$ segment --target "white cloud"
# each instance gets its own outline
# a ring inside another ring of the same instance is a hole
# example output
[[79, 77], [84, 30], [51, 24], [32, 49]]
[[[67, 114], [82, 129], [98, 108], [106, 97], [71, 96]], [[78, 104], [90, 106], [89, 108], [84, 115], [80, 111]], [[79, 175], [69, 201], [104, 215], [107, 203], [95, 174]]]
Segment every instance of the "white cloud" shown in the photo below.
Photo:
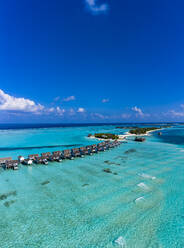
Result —
[[59, 101], [60, 99], [60, 97], [58, 96], [54, 98], [54, 101]]
[[165, 113], [163, 113], [164, 116], [168, 116], [173, 118], [177, 118], [184, 117], [184, 104], [182, 104], [180, 105], [181, 109], [177, 110], [171, 110]]
[[92, 117], [102, 119], [106, 119], [106, 116], [102, 115], [104, 114], [96, 113], [92, 113]]
[[87, 8], [91, 11], [92, 14], [97, 14], [106, 13], [106, 10], [107, 12], [109, 6], [107, 5], [109, 4], [102, 4], [98, 5], [96, 2], [98, 1], [96, 0], [85, 0]]
[[51, 113], [55, 111], [55, 108], [53, 107], [49, 108], [46, 110]]
[[43, 110], [44, 108], [45, 107], [40, 104], [37, 104], [33, 101], [28, 99], [22, 98], [18, 98], [7, 94], [2, 90], [0, 88], [0, 110], [15, 111], [31, 112], [35, 112], [35, 113]]
[[68, 101], [72, 101], [76, 99], [75, 96], [70, 96], [68, 97], [63, 99], [63, 101], [68, 102]]
[[125, 113], [121, 115], [121, 118], [126, 119], [130, 118], [131, 116], [132, 115], [128, 114]]
[[75, 115], [75, 111], [72, 107], [70, 110], [69, 108], [69, 115], [72, 115], [70, 116]]
[[102, 99], [102, 103], [105, 103], [109, 102], [109, 99]]
[[61, 109], [58, 105], [56, 108], [56, 113], [61, 116], [66, 112], [65, 109]]
[[84, 113], [85, 111], [85, 109], [80, 107], [81, 108], [78, 108], [77, 112], [80, 113]]
[[135, 106], [136, 107], [132, 107], [132, 110], [138, 114], [138, 115], [143, 116], [144, 116], [144, 115], [143, 111], [139, 108]]
[[184, 117], [184, 112], [180, 112], [173, 110], [171, 110], [170, 113], [173, 117]]
[[135, 106], [130, 109], [136, 113], [136, 117], [146, 117], [150, 116], [150, 115], [143, 112], [141, 108], [139, 108], [136, 106]]

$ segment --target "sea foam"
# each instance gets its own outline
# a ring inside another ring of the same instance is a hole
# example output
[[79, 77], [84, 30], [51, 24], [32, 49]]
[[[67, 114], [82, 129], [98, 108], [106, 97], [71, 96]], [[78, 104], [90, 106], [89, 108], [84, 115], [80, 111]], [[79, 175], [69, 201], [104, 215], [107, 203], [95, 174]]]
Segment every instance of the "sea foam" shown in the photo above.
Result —
[[149, 174], [141, 173], [143, 174], [139, 174], [139, 176], [149, 179], [155, 180], [157, 178], [155, 176], [147, 175]]
[[140, 182], [142, 183], [137, 184], [137, 186], [143, 189], [148, 190], [149, 190], [149, 188], [144, 182]]
[[145, 200], [143, 196], [140, 197], [135, 200], [136, 203], [140, 201]]
[[120, 246], [118, 247], [126, 248], [127, 247], [125, 239], [124, 240], [123, 236], [119, 236], [121, 237], [117, 237], [119, 238], [115, 240], [114, 243], [118, 245]]

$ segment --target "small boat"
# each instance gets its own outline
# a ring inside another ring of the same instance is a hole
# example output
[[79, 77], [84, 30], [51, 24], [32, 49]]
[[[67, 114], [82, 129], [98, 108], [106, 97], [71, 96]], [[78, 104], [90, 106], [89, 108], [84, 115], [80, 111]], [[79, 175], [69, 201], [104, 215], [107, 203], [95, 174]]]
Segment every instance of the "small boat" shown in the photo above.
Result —
[[134, 141], [139, 142], [144, 142], [146, 139], [142, 137], [136, 137], [134, 140]]

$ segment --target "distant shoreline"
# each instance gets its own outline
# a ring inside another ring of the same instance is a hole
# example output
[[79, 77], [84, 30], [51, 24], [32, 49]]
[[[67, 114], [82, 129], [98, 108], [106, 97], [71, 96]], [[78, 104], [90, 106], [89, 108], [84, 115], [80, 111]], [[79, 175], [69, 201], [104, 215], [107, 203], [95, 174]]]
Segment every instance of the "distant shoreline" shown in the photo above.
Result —
[[[161, 128], [159, 129], [147, 131], [145, 134], [136, 135], [138, 134], [132, 134], [128, 132], [127, 132], [123, 135], [118, 135], [119, 139], [118, 137], [117, 141], [122, 141], [126, 139], [128, 137], [144, 136], [148, 136], [153, 132], [162, 130], [165, 128]], [[93, 135], [92, 135], [89, 137], [88, 138], [96, 139], [100, 141], [109, 140], [107, 139], [97, 138]]]

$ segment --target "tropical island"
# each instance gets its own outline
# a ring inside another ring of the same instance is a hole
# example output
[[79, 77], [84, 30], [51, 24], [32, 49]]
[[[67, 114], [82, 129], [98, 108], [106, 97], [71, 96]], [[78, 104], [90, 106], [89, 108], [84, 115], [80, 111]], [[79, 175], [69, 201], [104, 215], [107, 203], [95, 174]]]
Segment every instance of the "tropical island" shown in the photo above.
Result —
[[132, 129], [128, 132], [131, 134], [138, 135], [144, 135], [148, 133], [154, 131], [162, 129], [159, 127], [145, 127], [147, 128], [143, 127], [145, 128], [138, 128]]
[[115, 134], [109, 133], [95, 133], [94, 136], [95, 138], [104, 139], [110, 139], [115, 140], [119, 139], [119, 136]]
[[[90, 138], [95, 138], [101, 140], [117, 140], [121, 141], [127, 138], [127, 137], [136, 136], [145, 136], [149, 135], [150, 132], [161, 130], [161, 129], [171, 127], [169, 126], [165, 127], [141, 127], [143, 128], [137, 127], [133, 129], [130, 129], [129, 131], [122, 135], [120, 135], [109, 133], [95, 133], [94, 135], [90, 134], [87, 136]], [[137, 139], [134, 141], [143, 141], [146, 139], [137, 140]]]
[[94, 135], [90, 134], [89, 133], [87, 137], [91, 138], [95, 138], [101, 140], [118, 140], [119, 139], [119, 135], [114, 134], [110, 133], [95, 133]]
[[[146, 139], [140, 136], [147, 136], [151, 133], [155, 131], [159, 131], [163, 129], [173, 127], [170, 125], [163, 125], [165, 126], [161, 126], [153, 127], [155, 126], [149, 127], [135, 127], [131, 129], [127, 132], [124, 134], [118, 134], [106, 133], [102, 133], [88, 134], [87, 138], [92, 138], [100, 140], [112, 140], [125, 141], [126, 138], [131, 137], [135, 137], [134, 141], [142, 142]], [[159, 137], [161, 135], [163, 134], [160, 132], [158, 132]], [[118, 128], [117, 126], [116, 128]]]

